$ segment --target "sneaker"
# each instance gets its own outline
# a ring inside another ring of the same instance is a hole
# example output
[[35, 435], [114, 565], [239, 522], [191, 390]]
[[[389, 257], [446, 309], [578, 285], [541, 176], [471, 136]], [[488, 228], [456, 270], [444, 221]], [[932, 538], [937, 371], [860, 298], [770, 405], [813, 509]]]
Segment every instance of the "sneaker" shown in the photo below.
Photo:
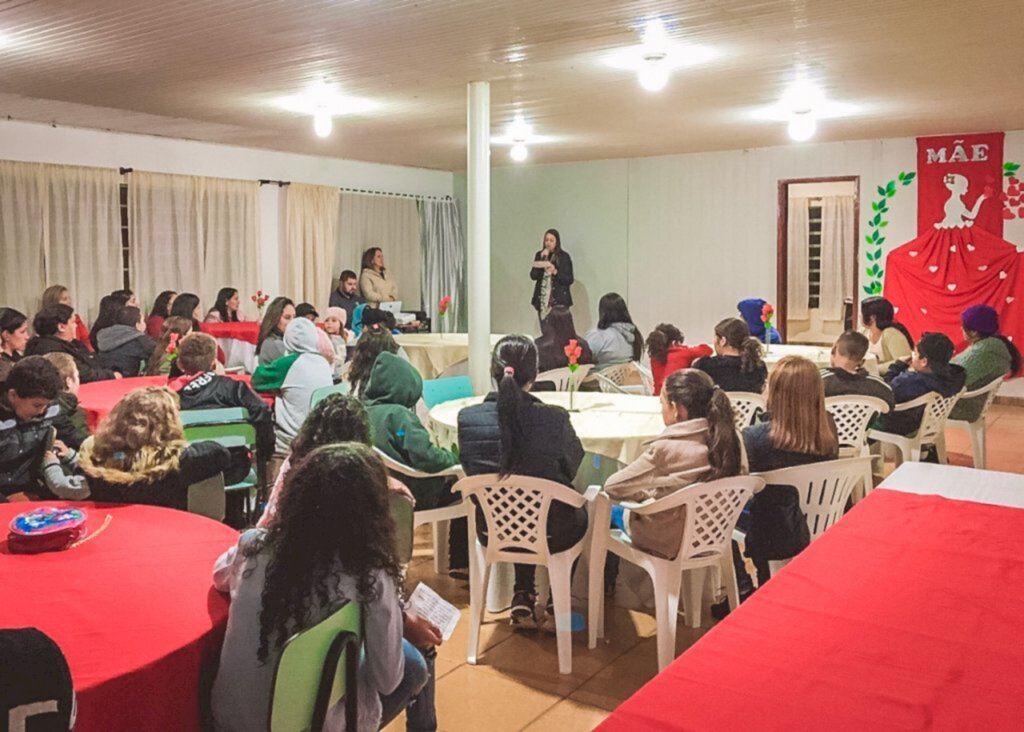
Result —
[[553, 605], [553, 601], [549, 598], [548, 602], [542, 617], [538, 618], [538, 627], [542, 630], [548, 633], [554, 634], [556, 631], [555, 615]]
[[514, 593], [511, 609], [511, 623], [513, 627], [528, 628], [536, 628], [536, 621], [534, 610], [535, 598], [528, 592], [518, 591]]

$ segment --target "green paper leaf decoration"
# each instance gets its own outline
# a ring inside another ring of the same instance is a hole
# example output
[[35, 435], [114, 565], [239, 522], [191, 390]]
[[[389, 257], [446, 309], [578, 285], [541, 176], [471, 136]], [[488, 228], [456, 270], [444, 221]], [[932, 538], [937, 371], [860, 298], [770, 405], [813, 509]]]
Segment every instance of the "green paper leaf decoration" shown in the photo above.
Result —
[[872, 210], [876, 212], [879, 211], [880, 205], [880, 204], [876, 202], [872, 202], [871, 204]]
[[886, 227], [888, 225], [888, 221], [884, 220], [883, 220], [879, 222], [879, 227], [882, 228]]
[[885, 238], [883, 237], [878, 237], [877, 241], [876, 242], [880, 247], [885, 240]]
[[885, 197], [886, 195], [886, 188], [883, 186], [878, 186], [877, 191], [880, 196]]
[[865, 294], [870, 295], [874, 294], [874, 291], [872, 286], [868, 285], [863, 287]]
[[908, 185], [914, 180], [916, 176], [916, 172], [909, 172], [904, 176], [903, 181], [903, 185]]
[[887, 183], [886, 190], [886, 194], [889, 195], [896, 190], [896, 182], [891, 180]]

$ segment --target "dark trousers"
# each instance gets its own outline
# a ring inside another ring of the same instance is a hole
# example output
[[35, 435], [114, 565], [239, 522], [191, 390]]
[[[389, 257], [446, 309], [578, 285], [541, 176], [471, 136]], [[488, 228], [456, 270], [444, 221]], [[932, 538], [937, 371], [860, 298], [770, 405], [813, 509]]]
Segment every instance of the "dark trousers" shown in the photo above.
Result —
[[[548, 548], [551, 553], [557, 553], [568, 549], [576, 544], [585, 536], [587, 528], [587, 513], [585, 508], [573, 508], [563, 503], [552, 503], [548, 516], [547, 532]], [[514, 564], [515, 579], [514, 588], [515, 592], [535, 593], [535, 564]], [[477, 527], [479, 540], [485, 547], [487, 544], [487, 527], [481, 510], [477, 508]]]

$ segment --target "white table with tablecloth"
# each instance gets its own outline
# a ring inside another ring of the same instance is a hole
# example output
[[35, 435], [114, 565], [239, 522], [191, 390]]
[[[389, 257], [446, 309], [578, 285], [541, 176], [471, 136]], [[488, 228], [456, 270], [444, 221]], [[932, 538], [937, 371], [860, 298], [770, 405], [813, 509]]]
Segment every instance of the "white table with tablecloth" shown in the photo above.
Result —
[[[820, 368], [830, 367], [831, 346], [793, 345], [786, 344], [782, 345], [775, 344], [768, 347], [768, 352], [764, 354], [764, 360], [769, 371], [785, 356], [800, 356], [811, 360]], [[871, 374], [878, 375], [879, 371], [877, 357], [873, 353], [868, 353], [865, 359], [864, 367]]]
[[[396, 335], [395, 340], [406, 352], [410, 362], [419, 372], [424, 379], [433, 379], [455, 364], [468, 359], [468, 333], [413, 333]], [[504, 336], [492, 334], [490, 338], [491, 348]]]

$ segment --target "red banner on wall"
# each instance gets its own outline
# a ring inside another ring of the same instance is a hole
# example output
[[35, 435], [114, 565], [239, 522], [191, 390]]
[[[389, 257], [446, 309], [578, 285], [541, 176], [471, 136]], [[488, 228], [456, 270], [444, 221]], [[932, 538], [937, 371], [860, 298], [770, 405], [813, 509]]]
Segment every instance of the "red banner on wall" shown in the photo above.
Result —
[[[1002, 173], [1004, 132], [918, 138], [917, 184], [918, 188], [918, 234], [922, 235], [943, 224], [956, 226], [957, 221], [973, 221], [973, 225], [1001, 237], [1003, 232], [1001, 204], [997, 199], [1002, 189]], [[981, 203], [977, 201], [983, 193], [987, 194]]]

